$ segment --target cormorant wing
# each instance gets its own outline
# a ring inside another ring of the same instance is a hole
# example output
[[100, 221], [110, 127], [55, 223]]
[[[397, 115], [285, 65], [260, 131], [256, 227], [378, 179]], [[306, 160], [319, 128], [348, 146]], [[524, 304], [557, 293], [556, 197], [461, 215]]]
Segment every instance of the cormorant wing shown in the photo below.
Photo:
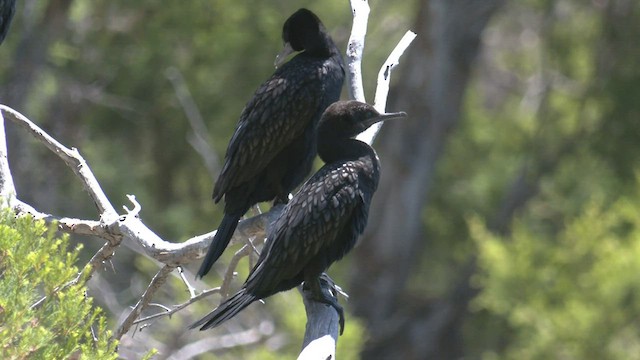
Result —
[[261, 172], [275, 156], [296, 138], [301, 136], [309, 121], [320, 112], [319, 106], [323, 100], [322, 81], [318, 75], [317, 69], [310, 71], [299, 64], [287, 64], [281, 68], [269, 79], [261, 85], [244, 109], [237, 126], [228, 146], [224, 164], [214, 191], [214, 198], [218, 198], [235, 186], [253, 178]]
[[358, 179], [358, 170], [354, 160], [344, 163], [335, 163], [326, 165], [304, 184], [299, 191], [287, 205], [273, 226], [273, 231], [269, 236], [256, 266], [247, 279], [246, 286], [253, 293], [260, 293], [260, 289], [274, 289], [278, 284], [299, 276], [310, 260], [322, 252], [329, 261], [326, 266], [342, 257], [355, 243], [357, 236], [363, 232], [366, 224], [368, 207]]

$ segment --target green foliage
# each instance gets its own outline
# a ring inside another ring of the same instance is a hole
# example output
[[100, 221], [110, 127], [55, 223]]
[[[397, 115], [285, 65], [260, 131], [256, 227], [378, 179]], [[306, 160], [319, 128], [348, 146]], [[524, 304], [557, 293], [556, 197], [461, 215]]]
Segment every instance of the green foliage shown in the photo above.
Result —
[[[4, 210], [0, 214], [0, 352], [2, 359], [66, 359], [70, 357], [84, 359], [116, 359], [115, 342], [109, 342], [110, 332], [105, 330], [105, 318], [98, 308], [94, 307], [92, 299], [85, 296], [85, 286], [77, 285], [60, 287], [78, 275], [78, 269], [74, 266], [80, 247], [68, 251], [68, 236], [57, 237], [53, 226], [48, 228], [43, 221], [35, 221], [29, 217], [15, 218], [11, 212]], [[34, 306], [43, 296], [47, 297], [42, 302]]]
[[[481, 294], [464, 326], [465, 351], [470, 357], [505, 358], [638, 359], [639, 329], [634, 323], [640, 312], [633, 299], [638, 297], [638, 209], [637, 182], [639, 150], [639, 67], [635, 65], [639, 49], [630, 39], [640, 35], [638, 2], [616, 1], [610, 6], [574, 0], [526, 0], [508, 3], [486, 32], [481, 66], [465, 98], [464, 119], [449, 143], [443, 159], [438, 165], [438, 178], [423, 216], [429, 240], [410, 285], [414, 292], [434, 297], [449, 293], [452, 283], [459, 281], [461, 264], [467, 264], [479, 251], [481, 275], [473, 279]], [[514, 197], [514, 188], [526, 194], [513, 216], [501, 213]], [[487, 230], [498, 228], [513, 235], [502, 238]]]
[[640, 359], [640, 327], [635, 320], [640, 316], [640, 284], [637, 278], [640, 268], [640, 207], [636, 199], [621, 199], [610, 205], [593, 200], [576, 218], [568, 219], [559, 232], [545, 231], [529, 222], [517, 221], [510, 236], [502, 238], [491, 233], [476, 219], [471, 221], [471, 232], [478, 247], [480, 274], [473, 280], [484, 289], [474, 304], [476, 310], [483, 309], [506, 320], [512, 331], [512, 339], [500, 358], [515, 359], [545, 359], [561, 357], [565, 359]]

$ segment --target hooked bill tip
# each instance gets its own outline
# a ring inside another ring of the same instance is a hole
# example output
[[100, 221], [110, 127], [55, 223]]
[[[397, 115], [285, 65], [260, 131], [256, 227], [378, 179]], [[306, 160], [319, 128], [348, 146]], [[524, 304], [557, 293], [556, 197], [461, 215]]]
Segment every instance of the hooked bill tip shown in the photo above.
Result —
[[407, 117], [407, 113], [403, 111], [401, 111], [399, 112], [387, 113], [381, 114], [381, 118], [383, 118], [383, 120], [396, 119], [406, 118]]
[[386, 113], [380, 114], [367, 120], [365, 123], [367, 127], [368, 127], [376, 123], [383, 122], [389, 120], [402, 119], [407, 117], [407, 114], [404, 112], [396, 112], [392, 113]]

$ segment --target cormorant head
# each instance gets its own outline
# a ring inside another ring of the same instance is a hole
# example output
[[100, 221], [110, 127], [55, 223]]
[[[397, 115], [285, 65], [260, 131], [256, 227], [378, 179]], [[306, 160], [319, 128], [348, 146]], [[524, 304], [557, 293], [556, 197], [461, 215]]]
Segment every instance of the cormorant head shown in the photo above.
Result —
[[353, 100], [348, 101], [339, 101], [334, 103], [327, 108], [323, 114], [318, 126], [319, 136], [326, 136], [334, 138], [351, 138], [356, 136], [377, 122], [394, 119], [404, 118], [408, 115], [404, 112], [389, 113], [381, 114], [371, 105]]
[[282, 37], [284, 44], [284, 48], [278, 55], [275, 62], [276, 68], [283, 63], [287, 56], [295, 51], [304, 51], [318, 55], [329, 54], [330, 49], [328, 47], [327, 41], [331, 41], [326, 32], [326, 30], [320, 20], [314, 13], [307, 9], [301, 8], [289, 17], [285, 22], [283, 26]]

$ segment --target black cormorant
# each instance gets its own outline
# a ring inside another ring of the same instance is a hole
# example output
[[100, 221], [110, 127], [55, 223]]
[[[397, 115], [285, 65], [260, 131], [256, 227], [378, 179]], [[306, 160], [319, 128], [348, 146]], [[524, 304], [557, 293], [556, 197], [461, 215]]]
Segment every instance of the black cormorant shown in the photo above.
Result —
[[241, 289], [212, 312], [191, 326], [204, 330], [221, 324], [255, 301], [292, 288], [304, 282], [306, 287], [310, 288], [315, 299], [333, 306], [340, 315], [341, 333], [344, 325], [344, 319], [342, 309], [335, 299], [323, 294], [320, 288], [319, 277], [332, 263], [342, 258], [355, 245], [357, 237], [362, 233], [366, 225], [370, 203], [379, 181], [379, 163], [376, 153], [368, 144], [352, 138], [373, 124], [387, 119], [406, 117], [405, 113], [379, 114], [372, 106], [356, 101], [343, 101], [332, 104], [324, 113], [318, 127], [318, 153], [326, 164], [306, 182], [285, 207], [282, 214], [274, 223], [258, 260]]
[[316, 131], [318, 120], [325, 109], [339, 98], [344, 79], [344, 66], [339, 50], [316, 15], [307, 9], [299, 9], [284, 22], [282, 36], [285, 46], [276, 61], [281, 64], [291, 51], [303, 51], [277, 70], [272, 76], [260, 86], [244, 109], [228, 146], [224, 164], [213, 191], [213, 198], [217, 204], [224, 196], [224, 216], [198, 272], [197, 276], [202, 277], [207, 274], [213, 264], [221, 255], [231, 239], [240, 218], [256, 203], [266, 201], [287, 202], [289, 193], [302, 182], [309, 172], [316, 153]]
[[0, 43], [1, 45], [6, 36], [8, 32], [11, 21], [15, 13], [16, 7], [16, 0], [0, 0]]

